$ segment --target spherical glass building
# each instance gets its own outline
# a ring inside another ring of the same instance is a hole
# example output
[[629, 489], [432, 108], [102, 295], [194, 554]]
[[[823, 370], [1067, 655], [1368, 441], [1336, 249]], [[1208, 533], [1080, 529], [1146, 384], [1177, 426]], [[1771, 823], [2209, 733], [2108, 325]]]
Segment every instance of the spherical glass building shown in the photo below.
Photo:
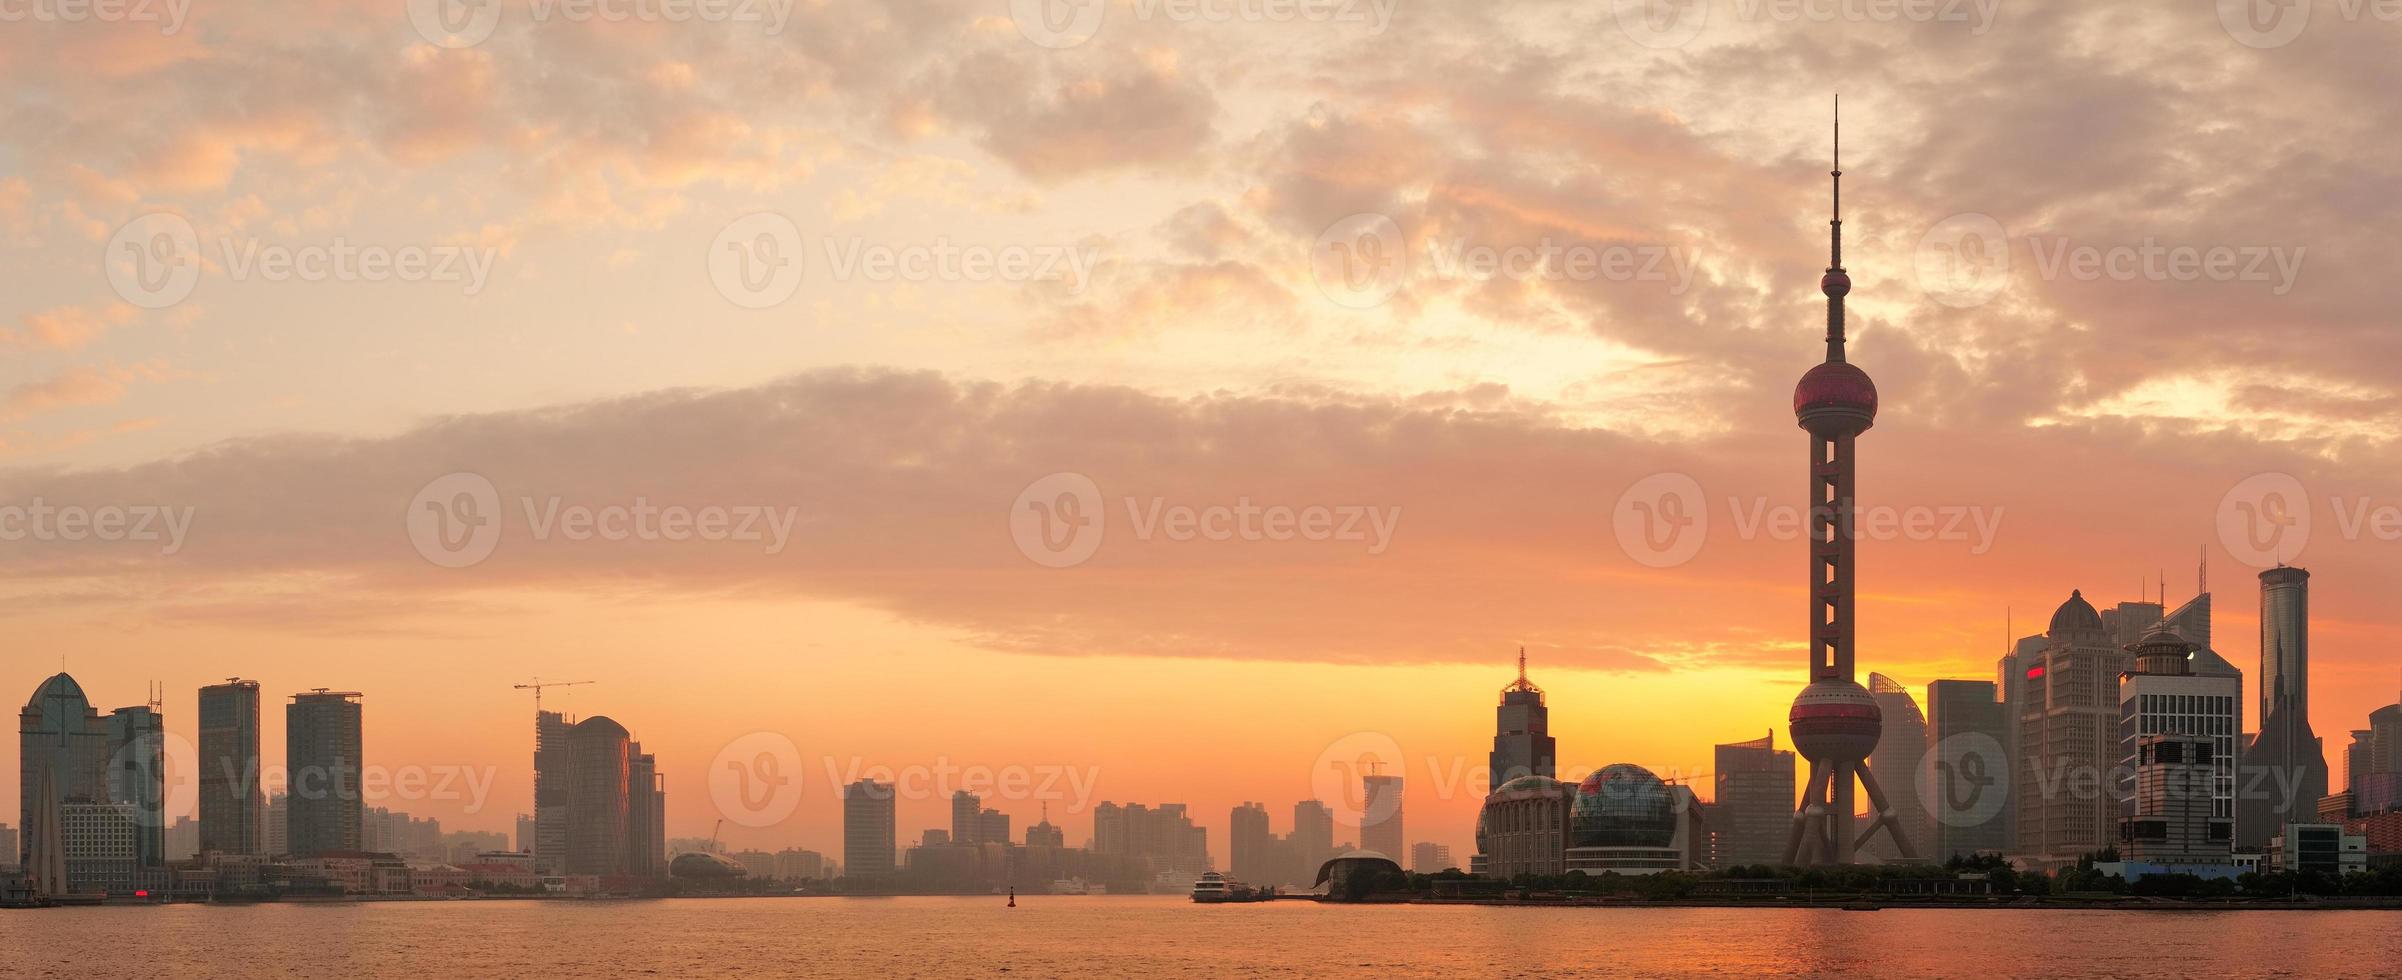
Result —
[[1689, 790], [1668, 784], [1646, 769], [1633, 765], [1617, 763], [1594, 772], [1576, 787], [1565, 859], [1566, 870], [1589, 873], [1647, 874], [1694, 868], [1690, 835], [1684, 832], [1691, 805]]
[[1648, 770], [1629, 764], [1615, 764], [1592, 773], [1579, 785], [1572, 813], [1571, 847], [1640, 847], [1663, 848], [1672, 846], [1676, 831], [1676, 808], [1667, 785]]

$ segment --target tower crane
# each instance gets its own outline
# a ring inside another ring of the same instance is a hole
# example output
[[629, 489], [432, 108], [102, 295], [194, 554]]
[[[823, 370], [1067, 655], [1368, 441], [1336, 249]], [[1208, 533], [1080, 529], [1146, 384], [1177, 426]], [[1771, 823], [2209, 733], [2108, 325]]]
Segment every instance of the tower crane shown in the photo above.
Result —
[[534, 690], [536, 705], [538, 715], [542, 709], [542, 692], [544, 688], [586, 685], [596, 683], [595, 681], [587, 680], [560, 682], [544, 682], [537, 676], [529, 683], [514, 684], [513, 689], [520, 690]]

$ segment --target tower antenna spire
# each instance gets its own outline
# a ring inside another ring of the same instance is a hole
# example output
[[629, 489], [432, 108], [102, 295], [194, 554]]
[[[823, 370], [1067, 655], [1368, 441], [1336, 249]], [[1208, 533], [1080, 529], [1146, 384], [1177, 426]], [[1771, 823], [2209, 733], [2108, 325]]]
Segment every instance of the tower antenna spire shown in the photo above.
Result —
[[1838, 93], [1835, 103], [1833, 130], [1832, 206], [1830, 218], [1830, 262], [1822, 279], [1822, 291], [1828, 298], [1826, 345], [1828, 362], [1844, 362], [1845, 331], [1843, 297], [1850, 289], [1850, 282], [1843, 266], [1841, 251], [1840, 164], [1840, 110]]

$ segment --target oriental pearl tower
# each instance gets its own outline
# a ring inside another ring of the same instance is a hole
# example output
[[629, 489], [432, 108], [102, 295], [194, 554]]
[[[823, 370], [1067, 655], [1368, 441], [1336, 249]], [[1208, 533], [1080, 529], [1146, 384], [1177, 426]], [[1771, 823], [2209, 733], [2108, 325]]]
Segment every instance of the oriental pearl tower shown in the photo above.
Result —
[[[1873, 425], [1878, 394], [1868, 374], [1845, 360], [1844, 298], [1852, 287], [1841, 259], [1839, 115], [1835, 130], [1834, 206], [1830, 229], [1830, 263], [1820, 283], [1827, 300], [1826, 357], [1797, 384], [1794, 405], [1798, 424], [1809, 433], [1809, 682], [1795, 699], [1789, 717], [1791, 739], [1810, 765], [1809, 780], [1784, 851], [1786, 864], [1847, 864], [1880, 827], [1888, 831], [1905, 861], [1916, 857], [1867, 762], [1881, 735], [1881, 712], [1873, 696], [1855, 680], [1855, 439]], [[1867, 794], [1872, 809], [1869, 825], [1854, 838], [1854, 777]]]

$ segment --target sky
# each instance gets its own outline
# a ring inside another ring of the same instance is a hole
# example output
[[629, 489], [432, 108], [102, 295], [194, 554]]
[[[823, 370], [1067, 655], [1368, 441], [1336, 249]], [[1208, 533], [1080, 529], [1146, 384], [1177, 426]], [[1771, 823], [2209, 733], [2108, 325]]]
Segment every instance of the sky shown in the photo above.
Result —
[[1363, 757], [1406, 775], [1408, 836], [1468, 852], [1497, 696], [1525, 648], [1570, 774], [1620, 761], [1707, 786], [1711, 745], [1777, 732], [1803, 674], [1805, 437], [1790, 417], [1790, 386], [1822, 353], [1831, 100], [1841, 92], [1851, 359], [1877, 379], [1882, 412], [1860, 443], [1859, 663], [1920, 691], [1936, 677], [1992, 678], [1995, 656], [2078, 589], [2097, 603], [2192, 596], [2207, 560], [2222, 656], [2257, 674], [2257, 570], [2284, 560], [2312, 570], [2312, 721], [2329, 752], [2402, 686], [2396, 560], [2402, 553], [2402, 332], [2395, 328], [2402, 24], [2349, 4], [2108, 5], [2000, 0], [1640, 3], [1200, 0], [642, 3], [631, 0], [331, 0], [273, 5], [151, 0], [123, 7], [30, 4], [0, 35], [0, 611], [6, 683], [26, 692], [64, 665], [106, 711], [163, 684], [169, 733], [192, 737], [197, 687], [236, 675], [263, 683], [268, 765], [280, 763], [284, 696], [319, 687], [364, 692], [367, 762], [393, 778], [377, 805], [502, 832], [530, 802], [532, 679], [592, 681], [544, 693], [545, 706], [619, 720], [661, 759], [671, 835], [840, 853], [838, 784], [868, 774], [902, 779], [901, 837], [947, 824], [949, 789], [977, 789], [1024, 827], [1046, 812], [1080, 843], [1096, 801], [1189, 804], [1223, 863], [1230, 807], [1343, 798]]

